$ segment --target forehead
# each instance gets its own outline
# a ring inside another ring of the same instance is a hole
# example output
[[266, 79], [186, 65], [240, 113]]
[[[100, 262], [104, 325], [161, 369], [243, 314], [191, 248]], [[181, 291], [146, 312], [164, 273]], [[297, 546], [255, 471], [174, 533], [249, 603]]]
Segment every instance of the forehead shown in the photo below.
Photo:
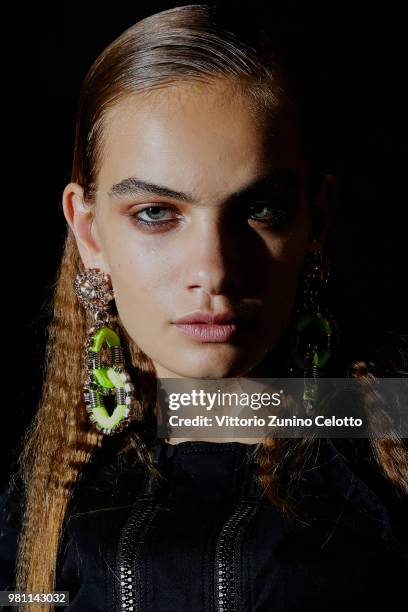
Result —
[[98, 181], [99, 189], [106, 193], [113, 183], [135, 175], [149, 181], [166, 185], [175, 189], [184, 189], [200, 197], [209, 197], [221, 195], [262, 174], [270, 167], [297, 168], [299, 164], [297, 136], [284, 108], [277, 108], [274, 120], [266, 124], [264, 116], [255, 110], [241, 89], [223, 80], [210, 83], [181, 83], [156, 90], [129, 95], [114, 106], [105, 117], [103, 150]]

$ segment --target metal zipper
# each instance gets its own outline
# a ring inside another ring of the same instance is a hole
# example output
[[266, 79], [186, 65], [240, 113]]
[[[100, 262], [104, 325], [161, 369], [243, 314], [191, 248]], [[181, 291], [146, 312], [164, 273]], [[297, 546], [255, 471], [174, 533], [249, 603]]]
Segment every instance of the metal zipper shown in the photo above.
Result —
[[215, 567], [217, 584], [215, 589], [216, 597], [216, 608], [217, 612], [237, 612], [239, 608], [240, 595], [238, 586], [239, 584], [239, 553], [238, 549], [239, 537], [243, 530], [243, 525], [246, 519], [255, 509], [253, 505], [248, 503], [240, 503], [226, 523], [221, 532], [217, 546]]
[[[145, 541], [145, 537], [161, 505], [155, 497], [155, 488], [152, 475], [148, 474], [145, 481], [144, 495], [134, 505], [122, 531], [119, 542], [116, 565], [116, 574], [119, 578], [119, 588], [114, 589], [115, 612], [143, 612], [141, 597], [141, 584], [142, 548]], [[159, 461], [158, 456], [162, 447], [157, 447], [154, 461], [156, 465], [161, 462], [162, 454]], [[116, 590], [118, 594], [115, 596]]]
[[[239, 608], [240, 592], [239, 594], [240, 542], [245, 526], [257, 510], [259, 499], [259, 494], [253, 476], [252, 461], [246, 462], [241, 498], [232, 514], [223, 527], [217, 541], [215, 557], [215, 612], [237, 612]], [[118, 595], [114, 594], [115, 612], [143, 612], [141, 597], [141, 583], [142, 549], [147, 532], [161, 506], [155, 496], [153, 480], [149, 473], [146, 479], [144, 496], [135, 503], [122, 531], [119, 543], [116, 564], [116, 576], [120, 576]], [[161, 463], [162, 455], [155, 463]]]
[[233, 512], [221, 530], [216, 547], [214, 572], [215, 586], [215, 612], [239, 612], [240, 608], [240, 593], [239, 589], [240, 581], [240, 543], [245, 528], [258, 508], [259, 502], [259, 490], [253, 476], [253, 464], [251, 459], [246, 466], [241, 498]]
[[121, 538], [119, 559], [118, 564], [117, 573], [120, 577], [119, 596], [120, 607], [117, 609], [123, 612], [137, 612], [141, 611], [140, 590], [138, 587], [140, 584], [141, 554], [141, 548], [144, 542], [144, 537], [157, 511], [156, 503], [153, 501], [145, 500], [139, 502], [129, 518]]

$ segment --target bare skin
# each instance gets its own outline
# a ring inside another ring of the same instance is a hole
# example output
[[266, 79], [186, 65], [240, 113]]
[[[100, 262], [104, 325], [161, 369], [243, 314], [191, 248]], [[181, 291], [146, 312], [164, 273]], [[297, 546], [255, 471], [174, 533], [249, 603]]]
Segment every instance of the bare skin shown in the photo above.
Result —
[[[314, 203], [320, 212], [319, 227], [314, 227], [304, 187], [305, 170], [297, 135], [283, 114], [275, 121], [273, 138], [266, 139], [264, 127], [247, 104], [245, 97], [223, 80], [210, 85], [181, 83], [147, 94], [136, 94], [121, 101], [110, 111], [105, 124], [105, 138], [95, 206], [91, 208], [84, 203], [82, 186], [70, 182], [63, 192], [63, 212], [75, 236], [84, 267], [96, 267], [110, 274], [120, 319], [133, 340], [152, 360], [159, 378], [213, 378], [251, 376], [282, 334], [290, 317], [305, 254], [308, 249], [322, 250], [333, 210], [334, 176], [326, 175]], [[204, 342], [187, 336], [174, 325], [174, 320], [196, 310], [219, 312], [227, 310], [244, 311], [249, 320], [236, 337], [226, 342]], [[186, 194], [186, 198], [148, 193], [112, 195], [112, 186], [132, 176]], [[301, 178], [298, 192], [270, 183], [240, 199], [232, 195], [279, 169]], [[284, 224], [268, 224], [281, 204], [278, 194], [283, 194], [288, 213]], [[142, 226], [140, 219], [153, 222], [155, 226]]]

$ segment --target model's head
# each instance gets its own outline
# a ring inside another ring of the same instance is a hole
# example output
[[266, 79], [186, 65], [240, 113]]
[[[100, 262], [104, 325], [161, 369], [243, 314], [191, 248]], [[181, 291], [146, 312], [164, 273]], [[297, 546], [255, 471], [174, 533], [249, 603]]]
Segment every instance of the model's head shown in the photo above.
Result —
[[[261, 365], [267, 353], [280, 357], [274, 349], [290, 321], [306, 251], [324, 249], [333, 207], [334, 179], [318, 162], [326, 158], [326, 148], [321, 157], [309, 113], [310, 107], [301, 92], [310, 90], [309, 75], [288, 70], [287, 56], [253, 27], [235, 30], [229, 15], [227, 25], [214, 8], [194, 4], [162, 12], [136, 23], [102, 52], [87, 74], [81, 92], [71, 181], [64, 190], [63, 206], [68, 225], [67, 238], [52, 297], [53, 316], [47, 329], [46, 369], [40, 406], [26, 433], [19, 465], [26, 500], [16, 574], [16, 589], [33, 592], [54, 591], [58, 554], [65, 512], [83, 468], [96, 454], [103, 463], [110, 463], [112, 453], [136, 455], [141, 464], [159, 478], [150, 450], [156, 436], [157, 377], [231, 377], [247, 375]], [[126, 430], [114, 436], [112, 447], [90, 421], [83, 402], [84, 350], [90, 326], [74, 292], [74, 279], [85, 268], [95, 267], [111, 275], [119, 324], [122, 328], [127, 367], [134, 377], [137, 407]], [[298, 468], [312, 451], [314, 440], [266, 438], [260, 450], [258, 479], [268, 499], [286, 512], [292, 505], [286, 484], [280, 489], [281, 465], [287, 465], [292, 480], [302, 472]], [[222, 342], [205, 342], [187, 336], [174, 321], [198, 310], [219, 314], [230, 310], [242, 319], [234, 335]], [[377, 461], [393, 483], [406, 492], [406, 454], [402, 442], [372, 437], [371, 444]], [[370, 367], [360, 360], [353, 365], [352, 375], [362, 379], [362, 395], [369, 417], [372, 411]]]
[[[152, 360], [158, 377], [228, 377], [248, 375], [273, 349], [290, 319], [306, 251], [324, 249], [333, 203], [334, 177], [323, 174], [315, 189], [306, 152], [309, 145], [302, 105], [291, 89], [283, 57], [266, 45], [262, 38], [251, 39], [225, 31], [213, 8], [201, 4], [176, 8], [151, 16], [128, 29], [103, 52], [89, 71], [83, 86], [78, 117], [73, 174], [63, 193], [63, 207], [83, 266], [100, 268], [111, 276], [119, 318], [133, 342]], [[175, 321], [198, 311], [235, 314], [238, 318], [235, 333], [216, 342], [188, 335]]]

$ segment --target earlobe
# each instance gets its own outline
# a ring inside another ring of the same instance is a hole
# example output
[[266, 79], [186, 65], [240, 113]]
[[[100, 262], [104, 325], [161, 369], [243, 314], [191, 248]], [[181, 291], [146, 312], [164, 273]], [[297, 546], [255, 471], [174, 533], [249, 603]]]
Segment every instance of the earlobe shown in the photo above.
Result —
[[62, 202], [64, 215], [74, 235], [80, 255], [85, 267], [97, 267], [101, 269], [105, 269], [105, 267], [94, 221], [95, 221], [94, 209], [84, 201], [83, 193], [83, 189], [78, 183], [69, 183], [64, 189]]

